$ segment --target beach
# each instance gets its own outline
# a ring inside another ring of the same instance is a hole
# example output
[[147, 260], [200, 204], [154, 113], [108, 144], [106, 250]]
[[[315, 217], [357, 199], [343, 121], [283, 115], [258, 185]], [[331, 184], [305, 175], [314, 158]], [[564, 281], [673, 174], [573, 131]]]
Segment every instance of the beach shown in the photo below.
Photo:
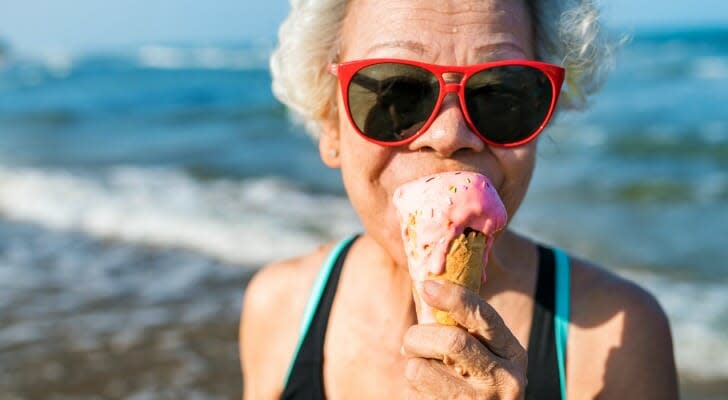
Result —
[[[264, 263], [313, 250], [316, 246], [362, 229], [346, 198], [338, 172], [323, 167], [315, 144], [271, 94], [267, 60], [273, 41], [214, 44], [165, 44], [114, 49], [104, 52], [9, 57], [0, 68], [0, 399], [222, 399], [239, 398], [243, 383], [240, 376], [237, 340], [240, 307], [247, 281]], [[545, 243], [556, 245], [639, 283], [655, 295], [670, 317], [683, 400], [725, 399], [728, 394], [728, 255], [728, 114], [728, 30], [706, 30], [637, 32], [619, 53], [616, 70], [587, 111], [562, 111], [540, 140], [536, 172], [527, 199], [511, 223], [514, 229]]]

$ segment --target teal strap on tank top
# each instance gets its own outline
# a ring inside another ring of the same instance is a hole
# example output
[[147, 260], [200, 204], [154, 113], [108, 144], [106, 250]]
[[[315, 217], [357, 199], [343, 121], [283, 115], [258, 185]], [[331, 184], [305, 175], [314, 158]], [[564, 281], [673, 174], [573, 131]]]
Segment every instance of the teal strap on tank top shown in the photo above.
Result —
[[569, 320], [570, 316], [570, 265], [568, 257], [564, 252], [558, 249], [554, 248], [555, 258], [556, 277], [555, 288], [556, 296], [555, 303], [554, 324], [559, 377], [561, 393], [561, 399], [566, 400], [566, 379], [565, 362]]
[[357, 235], [354, 234], [342, 240], [332, 249], [320, 270], [315, 280], [305, 309], [303, 315], [298, 342], [286, 375], [284, 386], [288, 381], [294, 365], [300, 351], [303, 342], [307, 334], [325, 288], [333, 268], [341, 252]]

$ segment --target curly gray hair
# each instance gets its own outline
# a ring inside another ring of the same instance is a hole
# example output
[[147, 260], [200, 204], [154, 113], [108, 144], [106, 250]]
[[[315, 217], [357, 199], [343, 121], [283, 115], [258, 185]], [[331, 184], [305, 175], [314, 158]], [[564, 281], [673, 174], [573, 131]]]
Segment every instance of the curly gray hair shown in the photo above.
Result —
[[[279, 42], [270, 59], [270, 67], [273, 79], [273, 94], [302, 119], [309, 133], [315, 138], [320, 134], [320, 121], [331, 120], [336, 116], [336, 78], [327, 72], [328, 63], [335, 60], [339, 46], [338, 41], [349, 0], [291, 0], [291, 11], [279, 29]], [[598, 8], [593, 0], [526, 0], [530, 9], [535, 32], [537, 59], [561, 65], [566, 69], [566, 79], [560, 103], [567, 108], [582, 108], [586, 106], [588, 95], [595, 93], [601, 86], [608, 71], [612, 66], [612, 47], [601, 31]]]

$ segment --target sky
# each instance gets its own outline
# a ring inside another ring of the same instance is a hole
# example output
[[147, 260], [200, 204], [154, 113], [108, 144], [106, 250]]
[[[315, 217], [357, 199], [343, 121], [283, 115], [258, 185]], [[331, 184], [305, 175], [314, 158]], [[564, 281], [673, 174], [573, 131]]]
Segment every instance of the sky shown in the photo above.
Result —
[[[285, 17], [289, 6], [287, 0], [216, 0], [208, 2], [191, 0], [0, 0], [0, 38], [5, 38], [18, 52], [33, 53], [51, 50], [83, 51], [142, 44], [182, 42], [203, 44], [224, 41], [238, 42], [244, 40], [273, 40], [278, 24]], [[697, 26], [705, 24], [728, 27], [728, 0], [603, 0], [604, 19], [608, 26], [627, 28]]]

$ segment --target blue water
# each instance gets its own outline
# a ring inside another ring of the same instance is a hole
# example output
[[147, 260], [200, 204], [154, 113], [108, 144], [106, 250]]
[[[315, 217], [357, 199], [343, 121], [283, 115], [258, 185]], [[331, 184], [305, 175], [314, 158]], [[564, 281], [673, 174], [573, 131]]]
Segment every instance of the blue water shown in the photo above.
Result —
[[[346, 201], [338, 173], [321, 165], [316, 146], [271, 94], [267, 58], [270, 47], [243, 43], [209, 48], [185, 46], [152, 46], [89, 54], [50, 54], [32, 58], [12, 53], [0, 68], [0, 237], [9, 243], [0, 254], [11, 262], [0, 265], [0, 276], [23, 276], [24, 285], [4, 294], [10, 303], [50, 288], [74, 286], [77, 274], [95, 274], [94, 264], [130, 265], [125, 273], [166, 271], [168, 252], [180, 251], [180, 259], [205, 271], [198, 276], [189, 268], [184, 282], [169, 287], [189, 287], [220, 274], [220, 268], [247, 271], [275, 258], [307, 251], [318, 243], [361, 228]], [[726, 240], [728, 236], [728, 30], [706, 30], [638, 32], [619, 50], [616, 70], [585, 112], [562, 112], [541, 140], [537, 171], [529, 194], [514, 223], [519, 230], [567, 248], [639, 282], [656, 294], [672, 320], [681, 377], [686, 382], [728, 382], [728, 285]], [[100, 299], [66, 293], [57, 307], [82, 309]], [[16, 324], [0, 319], [0, 337], [10, 349], [18, 345]], [[20, 237], [43, 237], [48, 257], [39, 258]], [[83, 267], [71, 274], [48, 274], [43, 268], [62, 268], [64, 262]], [[18, 368], [32, 366], [31, 355], [15, 358]], [[79, 249], [67, 250], [78, 241], [86, 244]], [[277, 247], [259, 244], [275, 238]], [[217, 310], [207, 314], [210, 320], [220, 317]]]

